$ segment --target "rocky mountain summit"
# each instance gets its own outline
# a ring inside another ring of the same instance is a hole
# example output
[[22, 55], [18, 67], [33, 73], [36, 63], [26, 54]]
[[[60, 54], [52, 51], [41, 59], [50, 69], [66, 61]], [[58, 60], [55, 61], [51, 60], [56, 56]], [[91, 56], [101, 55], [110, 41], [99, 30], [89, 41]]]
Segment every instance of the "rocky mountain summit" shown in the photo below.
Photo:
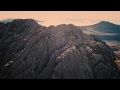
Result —
[[117, 66], [115, 62], [115, 55], [110, 47], [104, 42], [96, 37], [92, 35], [88, 35], [83, 33], [78, 27], [71, 24], [65, 25], [67, 24], [62, 24], [55, 27], [55, 26], [46, 27], [38, 24], [35, 20], [31, 19], [16, 19], [18, 20], [14, 20], [11, 22], [6, 24], [0, 23], [0, 78], [3, 79], [109, 79], [118, 78], [118, 70]]

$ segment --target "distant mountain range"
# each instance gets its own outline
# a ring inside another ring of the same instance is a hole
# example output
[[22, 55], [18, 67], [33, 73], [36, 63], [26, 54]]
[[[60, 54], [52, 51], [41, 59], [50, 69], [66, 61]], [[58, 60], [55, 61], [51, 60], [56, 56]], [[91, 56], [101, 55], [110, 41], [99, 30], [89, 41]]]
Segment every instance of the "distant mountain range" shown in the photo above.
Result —
[[6, 23], [11, 22], [15, 19], [8, 18], [0, 21], [2, 23], [8, 24]]
[[98, 23], [93, 25], [85, 26], [78, 26], [79, 28], [83, 30], [84, 33], [91, 34], [98, 36], [100, 39], [105, 40], [109, 40], [120, 41], [120, 25], [115, 24], [110, 22], [104, 21], [102, 21]]

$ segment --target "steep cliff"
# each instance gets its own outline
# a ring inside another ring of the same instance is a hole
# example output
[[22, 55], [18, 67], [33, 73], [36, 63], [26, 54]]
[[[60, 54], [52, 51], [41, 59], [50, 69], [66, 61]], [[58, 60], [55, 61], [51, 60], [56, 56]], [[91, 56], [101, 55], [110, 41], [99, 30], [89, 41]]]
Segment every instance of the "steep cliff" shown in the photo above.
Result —
[[57, 26], [53, 26], [47, 27], [39, 25], [35, 20], [31, 19], [18, 19], [4, 25], [0, 25], [0, 78], [3, 79], [106, 79], [117, 78], [117, 71], [118, 71], [117, 67], [115, 63], [115, 56], [113, 52], [109, 46], [106, 43], [94, 36], [90, 36], [86, 34], [83, 33], [78, 27], [71, 24], [67, 25], [66, 24], [62, 24]]

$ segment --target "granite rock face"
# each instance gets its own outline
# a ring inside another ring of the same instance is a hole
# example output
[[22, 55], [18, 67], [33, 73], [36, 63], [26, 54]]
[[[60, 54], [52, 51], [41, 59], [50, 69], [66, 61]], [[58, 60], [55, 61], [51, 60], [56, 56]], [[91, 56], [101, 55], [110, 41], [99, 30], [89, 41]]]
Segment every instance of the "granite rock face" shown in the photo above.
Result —
[[71, 24], [65, 25], [67, 24], [62, 24], [57, 26], [53, 26], [47, 27], [39, 25], [35, 20], [31, 19], [19, 19], [17, 20], [13, 20], [11, 23], [3, 24], [0, 23], [0, 78], [3, 79], [109, 79], [116, 78], [117, 67], [115, 63], [115, 56], [113, 52], [109, 46], [104, 42], [96, 37], [85, 34], [78, 27]]

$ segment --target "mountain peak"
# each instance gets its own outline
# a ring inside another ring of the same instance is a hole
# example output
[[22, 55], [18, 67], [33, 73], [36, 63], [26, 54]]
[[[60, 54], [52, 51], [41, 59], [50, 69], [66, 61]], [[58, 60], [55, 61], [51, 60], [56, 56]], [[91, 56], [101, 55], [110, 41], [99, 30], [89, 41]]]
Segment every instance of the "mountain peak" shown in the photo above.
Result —
[[102, 21], [96, 24], [105, 25], [117, 25], [108, 21]]
[[5, 23], [3, 24], [12, 23], [21, 23], [28, 22], [34, 24], [32, 23], [36, 24], [35, 23], [37, 24], [36, 20], [32, 19], [16, 19], [18, 18], [14, 19], [9, 18], [2, 20], [1, 19], [0, 23]]
[[71, 28], [75, 27], [76, 29], [76, 26], [72, 24], [62, 24], [55, 26], [58, 27], [59, 29], [59, 27], [63, 28], [67, 27]]
[[25, 21], [26, 22], [37, 22], [33, 19], [14, 19], [13, 22]]
[[26, 21], [33, 22], [37, 22], [33, 19], [23, 19]]
[[100, 21], [102, 22], [98, 22], [101, 23], [111, 23], [107, 21]]
[[15, 19], [11, 22], [13, 24], [22, 25], [25, 24], [23, 25], [34, 26], [40, 25], [33, 19]]
[[37, 25], [39, 24], [35, 21], [37, 20], [31, 19], [24, 19], [27, 24], [32, 25]]

